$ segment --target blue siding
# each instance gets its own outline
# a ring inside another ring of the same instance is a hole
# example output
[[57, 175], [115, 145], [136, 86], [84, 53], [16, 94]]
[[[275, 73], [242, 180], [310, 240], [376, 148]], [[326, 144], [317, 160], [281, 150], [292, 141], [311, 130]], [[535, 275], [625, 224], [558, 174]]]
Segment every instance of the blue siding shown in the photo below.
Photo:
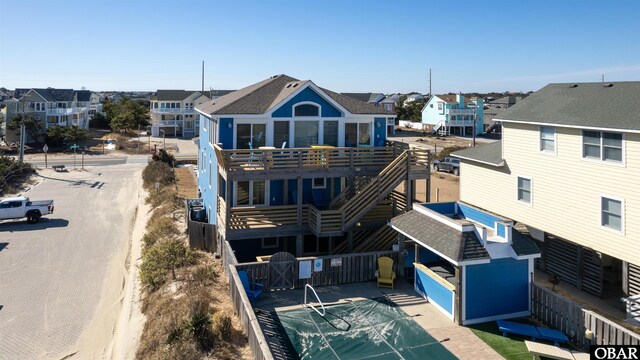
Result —
[[[204, 115], [200, 115], [200, 137], [198, 157], [198, 172], [202, 167], [202, 154], [204, 153], [205, 157], [204, 172], [199, 172], [198, 182], [198, 186], [208, 217], [209, 223], [216, 224], [217, 192], [217, 183], [218, 179], [217, 172], [217, 160], [213, 148], [208, 141], [210, 128], [208, 131], [204, 131], [204, 123], [209, 121], [210, 119]], [[211, 189], [209, 186], [209, 162], [211, 162], [212, 175], [211, 182]]]
[[500, 237], [505, 238], [505, 226], [501, 224], [497, 224], [497, 235]]
[[497, 218], [482, 211], [481, 211], [462, 204], [458, 203], [458, 214], [462, 215], [465, 218], [473, 220], [491, 228], [494, 228], [495, 222], [501, 220]]
[[431, 203], [421, 204], [428, 209], [435, 211], [441, 214], [456, 214], [455, 207], [456, 202], [446, 202], [444, 203]]
[[277, 206], [284, 205], [284, 180], [274, 180], [270, 182], [270, 206]]
[[433, 302], [434, 302], [450, 314], [452, 314], [453, 300], [454, 295], [452, 291], [446, 288], [418, 269], [415, 270], [415, 290], [424, 296], [429, 298]]
[[[222, 149], [233, 149], [233, 122], [234, 122], [233, 118], [220, 118], [219, 123], [219, 134], [218, 132], [219, 141], [222, 145]], [[231, 124], [231, 127], [228, 125]]]
[[466, 293], [465, 297], [466, 305], [466, 320], [469, 320], [519, 312], [528, 311], [529, 299], [529, 285], [528, 260], [517, 260], [509, 258], [493, 260], [489, 264], [473, 265], [466, 266]]
[[343, 113], [336, 108], [310, 88], [306, 88], [273, 112], [271, 117], [292, 117], [293, 104], [294, 105], [298, 103], [307, 101], [315, 103], [321, 106], [321, 117], [343, 117]]

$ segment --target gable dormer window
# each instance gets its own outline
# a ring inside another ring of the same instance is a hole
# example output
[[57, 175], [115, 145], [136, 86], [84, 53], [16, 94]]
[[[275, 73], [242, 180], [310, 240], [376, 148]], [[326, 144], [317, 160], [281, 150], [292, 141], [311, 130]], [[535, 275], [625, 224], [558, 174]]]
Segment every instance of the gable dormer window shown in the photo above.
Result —
[[305, 103], [304, 104], [300, 104], [295, 106], [294, 109], [294, 116], [299, 117], [316, 117], [320, 116], [320, 108], [318, 105]]

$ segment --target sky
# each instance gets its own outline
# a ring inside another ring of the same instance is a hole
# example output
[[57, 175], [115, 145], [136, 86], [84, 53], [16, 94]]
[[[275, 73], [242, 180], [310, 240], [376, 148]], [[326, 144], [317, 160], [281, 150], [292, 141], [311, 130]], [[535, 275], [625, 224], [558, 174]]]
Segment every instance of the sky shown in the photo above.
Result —
[[453, 92], [534, 91], [549, 83], [602, 81], [640, 81], [640, 1], [636, 0], [492, 0], [458, 1], [272, 0], [251, 1], [179, 0], [0, 0], [0, 85], [7, 88], [28, 87], [86, 88], [95, 91], [177, 89], [200, 90], [202, 60], [205, 64], [205, 89], [239, 89], [277, 74], [285, 74], [337, 92], [429, 93], [429, 69], [433, 94]]

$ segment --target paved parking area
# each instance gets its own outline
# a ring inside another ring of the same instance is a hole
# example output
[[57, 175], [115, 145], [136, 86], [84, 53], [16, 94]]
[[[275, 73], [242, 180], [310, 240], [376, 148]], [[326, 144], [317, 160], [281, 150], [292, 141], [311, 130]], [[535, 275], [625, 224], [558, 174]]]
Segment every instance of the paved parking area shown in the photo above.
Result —
[[110, 296], [113, 303], [119, 302], [117, 296], [122, 289], [122, 279], [113, 282], [109, 272], [116, 261], [124, 263], [129, 246], [131, 223], [136, 205], [141, 181], [140, 172], [145, 164], [125, 164], [74, 171], [56, 173], [51, 170], [41, 171], [38, 184], [24, 194], [35, 200], [53, 199], [55, 203], [55, 214], [43, 217], [40, 223], [31, 225], [22, 220], [0, 223], [0, 359], [12, 359], [61, 358], [76, 351], [74, 346], [96, 315], [99, 303]]

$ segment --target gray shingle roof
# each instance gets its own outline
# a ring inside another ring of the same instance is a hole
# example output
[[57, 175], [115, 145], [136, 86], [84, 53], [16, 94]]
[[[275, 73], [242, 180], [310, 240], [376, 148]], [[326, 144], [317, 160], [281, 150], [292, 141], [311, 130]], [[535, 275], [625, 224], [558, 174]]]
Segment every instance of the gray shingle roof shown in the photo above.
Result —
[[[287, 97], [304, 86], [311, 81], [301, 81], [286, 75], [278, 75], [207, 102], [195, 107], [200, 111], [207, 114], [227, 115], [246, 114], [264, 114]], [[393, 113], [371, 104], [364, 102], [325, 89], [321, 89], [330, 97], [350, 112], [356, 114], [370, 114], [393, 115]]]
[[372, 93], [341, 93], [341, 94], [358, 100], [367, 102], [370, 100]]
[[490, 104], [500, 105], [503, 104], [510, 105], [515, 104], [518, 99], [514, 96], [510, 95], [491, 101]]
[[391, 225], [413, 238], [429, 246], [435, 250], [455, 261], [490, 259], [489, 254], [479, 241], [474, 232], [461, 232], [426, 216], [415, 210], [412, 210], [396, 217], [391, 220]]
[[523, 256], [536, 254], [540, 254], [540, 250], [532, 239], [528, 236], [522, 233], [514, 228], [512, 228], [512, 247], [517, 256]]
[[470, 160], [495, 166], [504, 166], [504, 160], [502, 157], [502, 141], [497, 141], [492, 143], [479, 145], [475, 147], [472, 147], [451, 153], [451, 156], [466, 160]]
[[570, 83], [550, 84], [518, 102], [500, 114], [499, 119], [504, 121], [540, 123], [561, 126], [571, 126], [589, 128], [607, 128], [621, 130], [640, 131], [640, 81], [629, 81], [631, 82], [595, 83]]
[[87, 90], [79, 90], [75, 91], [77, 97], [77, 101], [89, 102], [91, 97], [91, 91]]

